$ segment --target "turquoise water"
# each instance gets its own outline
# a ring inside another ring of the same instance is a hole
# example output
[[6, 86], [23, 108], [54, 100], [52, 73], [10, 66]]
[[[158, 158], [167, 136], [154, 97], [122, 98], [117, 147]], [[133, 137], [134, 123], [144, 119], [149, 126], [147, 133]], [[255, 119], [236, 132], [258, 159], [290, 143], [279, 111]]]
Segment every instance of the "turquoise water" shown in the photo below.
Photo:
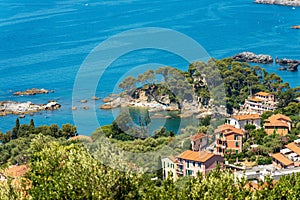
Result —
[[[296, 59], [300, 59], [300, 31], [291, 29], [290, 26], [300, 24], [300, 8], [253, 4], [251, 0], [234, 0], [223, 1], [219, 0], [183, 1], [170, 0], [160, 1], [135, 0], [105, 1], [72, 0], [66, 1], [53, 1], [45, 0], [38, 3], [26, 0], [1, 0], [0, 5], [0, 100], [13, 100], [22, 101], [29, 100], [35, 103], [45, 103], [50, 99], [56, 99], [64, 106], [58, 111], [43, 113], [21, 119], [21, 123], [28, 123], [32, 117], [37, 125], [56, 123], [60, 125], [64, 123], [73, 123], [73, 116], [71, 110], [73, 85], [78, 69], [90, 51], [100, 43], [112, 36], [126, 30], [144, 27], [159, 27], [173, 29], [183, 33], [194, 39], [206, 49], [210, 56], [220, 58], [231, 56], [242, 51], [249, 51]], [[147, 63], [154, 63], [187, 69], [188, 63], [182, 59], [170, 53], [154, 50], [142, 50], [128, 53], [112, 63], [100, 80], [96, 95], [102, 98], [113, 92], [117, 81], [132, 68], [142, 65], [148, 67]], [[299, 86], [300, 72], [293, 72], [278, 71], [275, 65], [264, 65], [267, 70], [278, 74], [292, 86]], [[55, 93], [47, 95], [38, 95], [30, 97], [12, 97], [12, 91], [22, 90], [33, 87], [40, 88], [54, 89]], [[111, 123], [115, 115], [110, 111], [105, 111], [97, 109], [97, 115], [100, 125]], [[16, 116], [0, 117], [0, 127], [2, 131], [12, 129]], [[82, 134], [89, 134], [89, 120], [84, 122], [86, 129], [78, 130]], [[169, 120], [166, 126], [171, 127], [178, 122]], [[82, 111], [77, 111], [81, 114], [89, 116]], [[99, 106], [101, 102], [97, 101], [95, 106]], [[160, 124], [161, 120], [152, 123]]]

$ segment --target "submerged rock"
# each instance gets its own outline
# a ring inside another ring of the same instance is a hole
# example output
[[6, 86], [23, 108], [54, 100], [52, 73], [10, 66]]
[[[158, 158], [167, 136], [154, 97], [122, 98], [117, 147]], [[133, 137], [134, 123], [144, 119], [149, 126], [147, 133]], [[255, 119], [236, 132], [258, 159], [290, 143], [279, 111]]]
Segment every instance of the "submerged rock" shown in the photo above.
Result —
[[90, 99], [95, 100], [99, 100], [99, 98], [95, 96], [94, 96]]

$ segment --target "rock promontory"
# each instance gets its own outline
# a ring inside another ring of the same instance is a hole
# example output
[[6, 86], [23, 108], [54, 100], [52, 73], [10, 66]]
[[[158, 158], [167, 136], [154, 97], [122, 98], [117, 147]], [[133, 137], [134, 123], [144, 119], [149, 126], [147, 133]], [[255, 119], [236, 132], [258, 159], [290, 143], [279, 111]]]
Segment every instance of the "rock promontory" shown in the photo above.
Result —
[[291, 6], [300, 6], [300, 0], [256, 0], [253, 2], [260, 4], [274, 4], [278, 5]]
[[237, 54], [232, 57], [234, 60], [244, 62], [250, 62], [257, 63], [268, 64], [273, 63], [273, 58], [269, 55], [259, 54], [255, 54], [252, 52], [244, 52]]
[[18, 91], [13, 93], [15, 96], [28, 95], [44, 94], [47, 94], [51, 92], [54, 92], [54, 90], [49, 90], [51, 91], [41, 88], [43, 89], [31, 88], [33, 89], [28, 89], [24, 91]]
[[46, 110], [50, 110], [50, 111], [59, 109], [61, 106], [61, 105], [54, 101], [52, 101], [46, 104], [34, 104], [31, 102], [30, 101], [26, 102], [5, 101], [4, 101], [0, 102], [0, 116], [5, 116], [10, 114], [19, 115], [24, 115], [33, 113]]

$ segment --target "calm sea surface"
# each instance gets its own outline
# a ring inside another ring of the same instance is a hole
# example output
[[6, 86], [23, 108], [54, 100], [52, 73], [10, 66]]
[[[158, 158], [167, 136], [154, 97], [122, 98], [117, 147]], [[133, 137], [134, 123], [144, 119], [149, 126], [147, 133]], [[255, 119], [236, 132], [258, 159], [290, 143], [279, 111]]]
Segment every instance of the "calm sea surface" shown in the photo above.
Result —
[[[291, 29], [290, 26], [300, 24], [300, 8], [252, 4], [252, 0], [196, 0], [182, 1], [168, 0], [162, 1], [134, 0], [104, 1], [86, 0], [53, 1], [45, 0], [39, 2], [26, 0], [0, 0], [0, 100], [31, 101], [35, 103], [45, 103], [51, 99], [56, 99], [63, 107], [58, 111], [41, 113], [21, 119], [21, 123], [28, 123], [32, 117], [35, 121], [36, 125], [56, 123], [60, 125], [66, 123], [73, 123], [72, 106], [72, 89], [77, 72], [87, 55], [100, 43], [114, 35], [130, 29], [146, 27], [159, 27], [171, 29], [181, 32], [194, 39], [206, 49], [210, 56], [218, 59], [231, 56], [242, 51], [251, 51], [281, 57], [300, 59], [300, 31]], [[157, 50], [142, 50], [129, 53], [121, 57], [111, 64], [99, 82], [96, 95], [102, 98], [113, 92], [117, 82], [133, 68], [151, 68], [151, 63], [159, 63], [152, 66], [166, 65], [176, 67], [185, 70], [189, 66], [186, 61], [173, 54]], [[263, 65], [270, 72], [275, 72], [294, 87], [299, 85], [300, 72], [292, 72], [278, 71], [275, 65]], [[11, 92], [35, 87], [39, 88], [54, 89], [55, 93], [47, 95], [39, 95], [27, 97], [13, 97]], [[111, 111], [104, 111], [97, 108], [97, 115], [100, 125], [111, 123], [114, 117]], [[0, 117], [0, 130], [5, 131], [13, 127], [16, 116]], [[84, 128], [80, 128], [79, 133], [89, 135], [90, 133], [88, 115]], [[178, 127], [178, 120], [166, 120], [166, 126], [170, 129]], [[162, 120], [152, 120], [154, 127], [163, 126]], [[101, 102], [97, 101], [95, 106], [99, 106]], [[89, 101], [92, 97], [86, 97]]]

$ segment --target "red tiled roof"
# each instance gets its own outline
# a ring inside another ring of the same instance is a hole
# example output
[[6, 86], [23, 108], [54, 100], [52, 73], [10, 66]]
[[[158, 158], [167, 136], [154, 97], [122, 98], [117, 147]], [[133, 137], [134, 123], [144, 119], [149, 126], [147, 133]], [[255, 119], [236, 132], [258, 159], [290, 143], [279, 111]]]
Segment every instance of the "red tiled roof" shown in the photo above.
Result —
[[284, 156], [280, 153], [275, 153], [277, 154], [272, 154], [271, 157], [275, 158], [277, 160], [281, 163], [285, 165], [286, 166], [292, 165], [293, 163], [293, 162]]
[[234, 126], [228, 124], [224, 124], [222, 125], [217, 127], [217, 130], [216, 128], [215, 133], [223, 132], [225, 134], [234, 133], [242, 135], [244, 134], [243, 130], [235, 128]]
[[207, 152], [203, 151], [197, 152], [189, 150], [187, 150], [185, 151], [176, 157], [179, 158], [187, 160], [202, 162], [205, 162], [214, 156], [214, 154], [212, 153]]
[[254, 95], [267, 96], [272, 95], [272, 94], [265, 92], [259, 92]]
[[295, 153], [299, 155], [300, 155], [300, 147], [293, 142], [291, 143], [290, 143], [286, 145], [285, 146], [289, 149], [293, 151]]
[[265, 120], [264, 126], [267, 127], [289, 127], [289, 125], [285, 122], [281, 121], [282, 118], [285, 121], [291, 122], [291, 119], [287, 116], [280, 114], [275, 114], [277, 115], [273, 115], [269, 117], [269, 118]]
[[289, 122], [292, 122], [292, 120], [290, 119], [291, 118], [282, 114], [276, 114], [271, 116], [267, 119], [270, 120], [278, 120], [282, 119]]
[[206, 137], [206, 134], [202, 133], [199, 133], [190, 137], [191, 141], [195, 141], [202, 138]]
[[246, 115], [234, 115], [233, 118], [235, 118], [237, 120], [241, 121], [251, 119], [260, 119], [261, 117], [257, 114], [250, 114]]

